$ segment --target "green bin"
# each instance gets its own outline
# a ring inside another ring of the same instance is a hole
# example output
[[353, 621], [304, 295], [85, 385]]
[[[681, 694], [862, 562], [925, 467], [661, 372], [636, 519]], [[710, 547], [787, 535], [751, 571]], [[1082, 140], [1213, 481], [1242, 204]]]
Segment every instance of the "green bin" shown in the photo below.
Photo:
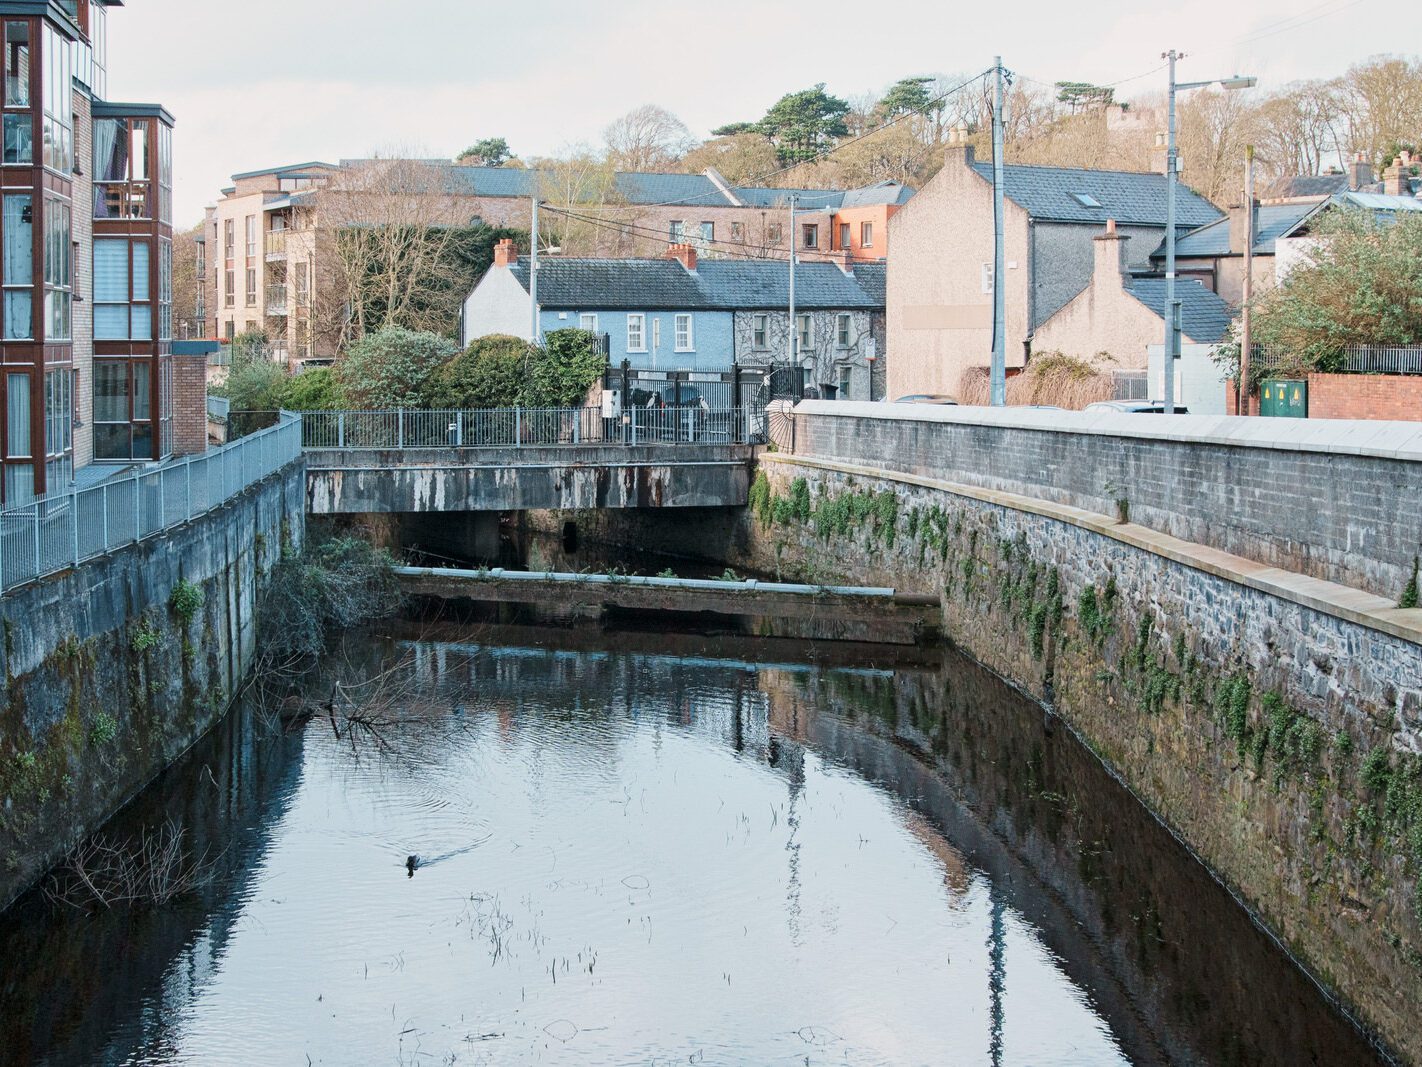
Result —
[[1270, 379], [1262, 382], [1260, 386], [1260, 415], [1267, 416], [1297, 418], [1308, 418], [1308, 389], [1306, 380]]

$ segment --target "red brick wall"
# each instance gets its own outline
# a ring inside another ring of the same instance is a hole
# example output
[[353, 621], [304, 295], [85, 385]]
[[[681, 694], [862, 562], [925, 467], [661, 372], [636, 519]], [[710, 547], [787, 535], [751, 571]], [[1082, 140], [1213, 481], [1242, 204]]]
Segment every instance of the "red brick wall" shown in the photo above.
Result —
[[1310, 374], [1309, 379], [1309, 418], [1393, 420], [1422, 421], [1422, 376], [1345, 374]]
[[207, 357], [203, 355], [172, 355], [174, 379], [173, 443], [175, 455], [189, 455], [204, 452], [208, 444], [207, 401]]
[[[1383, 420], [1388, 421], [1422, 421], [1422, 376], [1346, 374], [1315, 374], [1308, 375], [1308, 414], [1310, 418]], [[1226, 414], [1236, 415], [1234, 382], [1226, 382]], [[1251, 412], [1258, 413], [1258, 391], [1250, 399]]]

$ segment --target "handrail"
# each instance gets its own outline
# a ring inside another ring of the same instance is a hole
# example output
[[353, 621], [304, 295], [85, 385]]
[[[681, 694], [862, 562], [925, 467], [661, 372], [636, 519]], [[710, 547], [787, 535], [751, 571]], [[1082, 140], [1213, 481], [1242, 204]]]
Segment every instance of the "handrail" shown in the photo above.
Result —
[[222, 447], [111, 478], [87, 488], [52, 494], [0, 511], [0, 593], [131, 544], [142, 542], [226, 504], [230, 499], [299, 458], [302, 449], [300, 416], [282, 411], [276, 424]]

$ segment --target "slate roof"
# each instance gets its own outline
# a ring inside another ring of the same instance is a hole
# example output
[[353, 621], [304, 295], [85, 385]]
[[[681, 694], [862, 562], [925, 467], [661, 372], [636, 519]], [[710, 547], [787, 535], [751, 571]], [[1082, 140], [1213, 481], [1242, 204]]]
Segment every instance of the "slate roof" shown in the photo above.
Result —
[[[1198, 343], [1212, 344], [1224, 340], [1232, 317], [1230, 305], [1195, 279], [1178, 279], [1176, 283], [1176, 297], [1181, 300], [1181, 328], [1184, 335]], [[1165, 321], [1165, 278], [1136, 278], [1131, 280], [1126, 292]]]
[[[777, 260], [700, 260], [696, 273], [688, 272], [679, 261], [668, 259], [571, 259], [551, 258], [540, 261], [538, 302], [544, 309], [715, 310], [779, 309], [788, 306], [788, 264]], [[857, 266], [852, 277], [832, 263], [800, 263], [796, 269], [796, 307], [808, 309], [883, 309], [883, 267], [880, 263]], [[508, 269], [524, 288], [528, 289], [528, 260], [522, 259]]]
[[[1125, 225], [1165, 226], [1166, 177], [1161, 174], [1047, 167], [1009, 164], [1004, 167], [1005, 195], [1038, 219], [1061, 222], [1103, 224], [1108, 218]], [[1177, 187], [1176, 218], [1178, 227], [1197, 227], [1219, 218], [1223, 212], [1183, 184]], [[990, 184], [993, 177], [992, 163], [973, 162], [973, 169]], [[1089, 208], [1072, 194], [1085, 194], [1102, 206]]]
[[[1310, 203], [1271, 205], [1260, 205], [1257, 211], [1254, 255], [1274, 255], [1276, 238], [1285, 236], [1309, 215], [1322, 206], [1322, 202], [1317, 201]], [[1229, 255], [1231, 247], [1231, 227], [1229, 218], [1225, 217], [1178, 238], [1176, 244], [1177, 258], [1211, 258]], [[1164, 243], [1152, 255], [1153, 259], [1164, 257]]]
[[1326, 175], [1299, 175], [1283, 177], [1274, 181], [1260, 197], [1267, 199], [1278, 199], [1300, 197], [1325, 197], [1348, 190], [1348, 176], [1343, 174], [1330, 174]]

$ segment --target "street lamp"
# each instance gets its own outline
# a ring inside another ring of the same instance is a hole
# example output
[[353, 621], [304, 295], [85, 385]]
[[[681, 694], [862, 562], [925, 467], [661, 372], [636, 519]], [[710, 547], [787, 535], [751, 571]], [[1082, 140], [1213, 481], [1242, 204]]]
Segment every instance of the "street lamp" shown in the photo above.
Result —
[[1167, 178], [1166, 195], [1167, 213], [1166, 217], [1165, 336], [1163, 376], [1164, 384], [1164, 406], [1166, 413], [1175, 413], [1174, 377], [1176, 362], [1180, 357], [1181, 306], [1175, 295], [1176, 253], [1175, 197], [1178, 168], [1176, 141], [1176, 94], [1180, 91], [1216, 85], [1228, 90], [1251, 88], [1257, 84], [1257, 77], [1236, 75], [1226, 78], [1180, 83], [1175, 82], [1176, 62], [1185, 56], [1172, 49], [1161, 56], [1168, 61], [1169, 75], [1166, 173]]

